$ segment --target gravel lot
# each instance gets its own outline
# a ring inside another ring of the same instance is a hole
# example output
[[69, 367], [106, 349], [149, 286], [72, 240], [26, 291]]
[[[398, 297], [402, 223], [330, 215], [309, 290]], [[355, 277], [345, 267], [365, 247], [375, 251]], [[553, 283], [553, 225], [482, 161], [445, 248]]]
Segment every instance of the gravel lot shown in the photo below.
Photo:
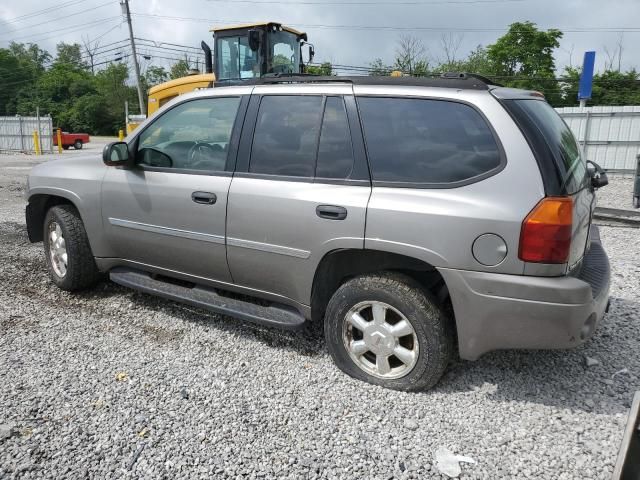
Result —
[[634, 181], [634, 176], [630, 175], [609, 174], [609, 185], [601, 190], [598, 195], [598, 205], [604, 207], [635, 210], [632, 204]]
[[[434, 390], [419, 394], [399, 393], [357, 382], [338, 372], [328, 356], [320, 333], [288, 333], [259, 327], [130, 291], [105, 281], [92, 291], [73, 295], [57, 290], [47, 278], [41, 244], [28, 243], [23, 218], [23, 185], [30, 166], [49, 157], [0, 155], [0, 374], [0, 478], [374, 478], [442, 478], [433, 463], [434, 450], [442, 446], [475, 459], [477, 464], [463, 464], [462, 478], [530, 478], [561, 479], [610, 478], [634, 390], [640, 389], [640, 314], [638, 308], [640, 269], [640, 231], [627, 228], [603, 228], [601, 233], [613, 265], [612, 306], [601, 328], [588, 344], [575, 350], [558, 352], [495, 352], [475, 362], [456, 362]], [[599, 365], [586, 367], [585, 356], [599, 360]], [[99, 141], [86, 146], [99, 152]], [[615, 178], [609, 191], [617, 189]]]

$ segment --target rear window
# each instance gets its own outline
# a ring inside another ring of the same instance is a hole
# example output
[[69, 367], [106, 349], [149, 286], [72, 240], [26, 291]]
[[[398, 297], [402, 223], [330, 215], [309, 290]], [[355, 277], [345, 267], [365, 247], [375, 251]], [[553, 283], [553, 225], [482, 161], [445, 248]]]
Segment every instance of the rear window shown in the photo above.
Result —
[[[513, 115], [532, 147], [538, 158], [547, 189], [552, 185], [556, 191], [547, 193], [572, 194], [582, 189], [586, 184], [586, 162], [581, 149], [570, 129], [555, 110], [545, 101], [537, 99], [504, 100], [506, 107]], [[545, 167], [544, 156], [550, 156], [553, 161], [552, 168]], [[540, 144], [542, 140], [548, 150], [543, 149]], [[549, 173], [550, 169], [555, 170]]]
[[462, 103], [438, 100], [408, 98], [360, 97], [358, 103], [363, 125], [373, 180], [380, 182], [399, 182], [444, 186], [470, 180], [498, 169], [501, 165], [500, 149], [492, 132], [484, 119], [475, 109]]

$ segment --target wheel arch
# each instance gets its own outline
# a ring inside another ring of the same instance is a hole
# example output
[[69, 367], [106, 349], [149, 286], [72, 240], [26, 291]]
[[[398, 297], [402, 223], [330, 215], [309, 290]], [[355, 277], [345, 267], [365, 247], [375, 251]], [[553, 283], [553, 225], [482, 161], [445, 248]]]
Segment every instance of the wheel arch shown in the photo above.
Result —
[[45, 217], [50, 208], [63, 204], [68, 204], [73, 206], [78, 212], [82, 220], [82, 213], [79, 207], [81, 203], [80, 198], [72, 192], [61, 189], [46, 190], [42, 189], [33, 190], [29, 194], [26, 216], [27, 231], [30, 242], [35, 243], [43, 240], [43, 225]]
[[436, 267], [420, 259], [396, 253], [381, 250], [359, 249], [339, 249], [328, 252], [320, 261], [315, 271], [312, 288], [311, 303], [311, 317], [313, 321], [321, 321], [330, 298], [340, 285], [349, 279], [359, 275], [370, 274], [385, 271], [393, 271], [403, 273], [414, 279], [427, 291], [436, 297], [447, 311], [453, 321], [453, 312], [446, 283], [444, 279]]

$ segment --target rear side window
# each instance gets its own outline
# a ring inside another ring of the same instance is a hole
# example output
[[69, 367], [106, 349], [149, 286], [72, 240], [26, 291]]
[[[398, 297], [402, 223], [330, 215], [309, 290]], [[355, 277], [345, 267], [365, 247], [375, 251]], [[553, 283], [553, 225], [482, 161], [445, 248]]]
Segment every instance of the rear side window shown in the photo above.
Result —
[[350, 131], [344, 101], [341, 97], [327, 97], [326, 102], [319, 145], [316, 172], [316, 177], [335, 179], [344, 179], [349, 177], [353, 168], [354, 158]]
[[439, 100], [404, 98], [359, 97], [358, 101], [373, 180], [380, 182], [404, 182], [445, 186], [469, 180], [496, 170], [501, 166], [501, 154], [495, 138], [483, 117], [470, 106], [461, 103]]
[[[557, 193], [564, 194], [572, 194], [582, 189], [586, 184], [586, 163], [581, 150], [572, 132], [555, 110], [545, 101], [537, 99], [509, 100], [504, 101], [505, 106], [512, 114], [532, 146], [537, 157], [547, 155], [552, 156], [553, 162], [549, 171], [542, 172], [545, 179], [545, 187], [554, 189], [559, 188]], [[540, 148], [541, 141], [545, 144], [548, 150]]]
[[254, 135], [249, 168], [249, 172], [286, 176], [313, 177], [316, 158], [318, 137], [322, 115], [323, 98], [319, 96], [264, 96], [261, 101]]

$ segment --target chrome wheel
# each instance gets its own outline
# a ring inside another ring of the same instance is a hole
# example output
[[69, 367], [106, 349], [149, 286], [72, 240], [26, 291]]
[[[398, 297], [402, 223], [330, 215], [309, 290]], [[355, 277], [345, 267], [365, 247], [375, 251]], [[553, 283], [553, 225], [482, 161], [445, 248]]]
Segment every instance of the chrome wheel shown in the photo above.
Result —
[[68, 254], [66, 248], [66, 244], [60, 225], [54, 221], [49, 224], [48, 232], [49, 248], [49, 252], [51, 264], [54, 271], [61, 278], [65, 276], [67, 271]]
[[399, 378], [409, 374], [417, 362], [419, 351], [419, 345], [415, 330], [409, 320], [399, 311], [390, 305], [380, 301], [369, 301], [359, 303], [349, 310], [344, 319], [343, 338], [344, 345], [351, 358], [357, 366], [367, 373], [379, 378], [390, 379]]

